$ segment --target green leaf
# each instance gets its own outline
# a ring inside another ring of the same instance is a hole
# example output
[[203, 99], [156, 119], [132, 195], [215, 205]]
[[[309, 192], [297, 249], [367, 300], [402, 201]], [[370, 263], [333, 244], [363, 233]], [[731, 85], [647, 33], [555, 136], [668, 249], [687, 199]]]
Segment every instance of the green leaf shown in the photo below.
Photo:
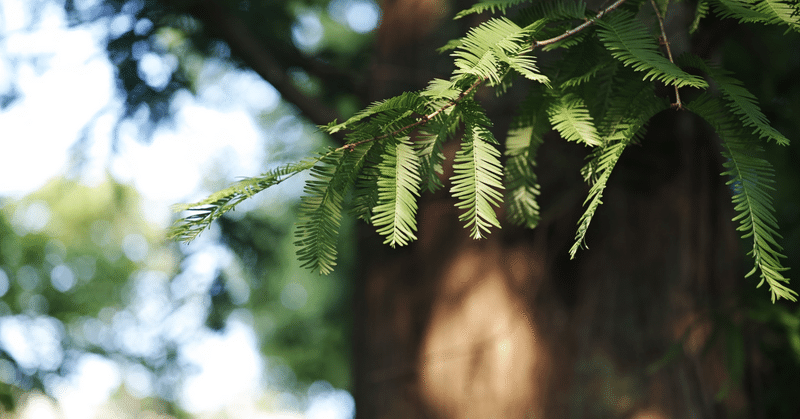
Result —
[[795, 1], [773, 0], [714, 0], [715, 12], [724, 18], [734, 18], [744, 23], [756, 23], [778, 25], [787, 25], [789, 30], [800, 32], [800, 5]]
[[[394, 128], [394, 125], [390, 121], [396, 121], [408, 116], [415, 112], [423, 115], [428, 113], [427, 102], [418, 92], [405, 92], [397, 96], [381, 101], [376, 101], [363, 110], [357, 113], [347, 120], [341, 123], [333, 122], [320, 128], [325, 132], [329, 134], [333, 134], [346, 129], [354, 130], [357, 129], [364, 131], [367, 126], [362, 123], [365, 119], [382, 117], [384, 118], [372, 124], [380, 129], [365, 134], [369, 137], [379, 133], [384, 133]], [[347, 142], [351, 143], [356, 142], [363, 138], [359, 137]]]
[[716, 83], [727, 102], [727, 106], [734, 114], [738, 115], [743, 125], [752, 128], [752, 132], [760, 138], [765, 138], [785, 146], [789, 144], [789, 140], [774, 128], [770, 124], [766, 116], [762, 113], [755, 96], [746, 89], [742, 82], [730, 76], [730, 72], [715, 66], [710, 65], [698, 57], [686, 54], [678, 59], [686, 65], [695, 67], [707, 73]]
[[468, 15], [486, 12], [494, 13], [498, 12], [505, 13], [508, 8], [512, 7], [525, 2], [532, 1], [530, 0], [490, 0], [479, 2], [468, 8], [457, 13], [454, 19], [459, 19]]
[[383, 160], [379, 166], [380, 176], [377, 183], [378, 189], [378, 203], [373, 209], [372, 223], [380, 234], [386, 237], [384, 244], [388, 244], [393, 247], [407, 245], [410, 241], [415, 240], [417, 199], [420, 187], [419, 166], [419, 160], [408, 137], [403, 137], [396, 142], [392, 141], [387, 143], [383, 154]]
[[505, 154], [507, 158], [504, 169], [504, 180], [506, 191], [506, 217], [512, 224], [534, 229], [540, 221], [540, 208], [538, 202], [540, 187], [535, 170], [538, 150], [542, 143], [544, 134], [551, 129], [545, 110], [546, 102], [542, 100], [543, 89], [533, 88], [526, 99], [519, 107], [519, 113], [514, 119], [505, 141]]
[[455, 58], [454, 62], [456, 69], [453, 73], [456, 77], [463, 80], [470, 77], [489, 80], [491, 85], [500, 84], [506, 70], [510, 67], [515, 69], [526, 77], [546, 84], [548, 79], [539, 73], [535, 65], [535, 60], [531, 57], [521, 57], [522, 52], [530, 47], [531, 35], [541, 27], [541, 23], [536, 23], [523, 28], [505, 18], [494, 18], [472, 29], [461, 41], [460, 45], [451, 55]]
[[614, 58], [618, 59], [626, 66], [630, 66], [636, 71], [645, 72], [644, 80], [658, 80], [668, 85], [679, 87], [690, 86], [700, 88], [707, 88], [708, 84], [701, 78], [687, 73], [671, 62], [659, 52], [654, 36], [639, 22], [633, 14], [626, 11], [620, 10], [603, 19], [597, 21], [598, 26], [597, 35]]
[[800, 32], [800, 5], [796, 1], [792, 2], [787, 0], [763, 0], [756, 4], [754, 9], [763, 14], [766, 18], [763, 23], [779, 25], [787, 25], [792, 30], [796, 32]]
[[[638, 118], [644, 119], [645, 123], [654, 115], [669, 107], [668, 99], [656, 97], [655, 88], [653, 84], [630, 76], [631, 69], [622, 69], [615, 80], [611, 91], [608, 95], [607, 106], [602, 118], [598, 124], [598, 130], [602, 136], [610, 136], [621, 130], [620, 124], [627, 126], [635, 123]], [[633, 140], [638, 141], [645, 132], [642, 125], [635, 134]]]
[[590, 146], [597, 146], [602, 144], [602, 141], [598, 134], [592, 118], [583, 100], [575, 94], [568, 93], [553, 101], [547, 111], [549, 116], [550, 122], [563, 138], [569, 141], [574, 141], [583, 143]]
[[371, 223], [372, 212], [378, 201], [378, 181], [380, 174], [379, 166], [382, 160], [382, 155], [385, 147], [383, 142], [376, 141], [364, 144], [369, 148], [365, 152], [363, 166], [355, 181], [354, 196], [352, 202], [352, 213], [358, 218], [368, 223]]
[[759, 287], [766, 282], [770, 288], [772, 301], [782, 298], [796, 302], [797, 293], [786, 286], [790, 280], [781, 273], [787, 270], [779, 260], [786, 257], [781, 253], [782, 247], [778, 245], [775, 237], [779, 237], [777, 221], [771, 195], [768, 191], [773, 190], [774, 176], [773, 170], [769, 162], [759, 156], [763, 151], [756, 138], [747, 132], [741, 120], [729, 112], [720, 100], [705, 94], [697, 99], [687, 104], [686, 108], [704, 118], [716, 131], [723, 141], [724, 171], [721, 175], [731, 177], [727, 183], [733, 191], [732, 202], [737, 213], [733, 220], [740, 222], [737, 230], [743, 232], [742, 238], [752, 238], [752, 249], [748, 254], [754, 257], [754, 268], [746, 276], [759, 271], [761, 280]]
[[566, 0], [546, 1], [537, 1], [521, 10], [519, 15], [518, 21], [528, 23], [532, 23], [541, 20], [545, 22], [556, 22], [580, 20], [586, 18], [586, 5], [584, 1]]
[[420, 160], [420, 170], [422, 181], [428, 191], [433, 192], [443, 187], [443, 185], [439, 177], [443, 172], [443, 164], [445, 157], [442, 147], [444, 143], [454, 136], [461, 123], [461, 113], [458, 106], [451, 108], [451, 112], [445, 112], [441, 113], [428, 124], [426, 126], [424, 130], [420, 132], [414, 144], [415, 151]]
[[603, 47], [598, 41], [592, 38], [564, 52], [564, 58], [558, 69], [559, 76], [556, 81], [562, 90], [587, 84], [591, 81], [596, 80], [595, 85], [609, 84], [597, 79], [602, 75], [613, 70], [618, 64]]
[[612, 172], [626, 147], [635, 141], [642, 131], [647, 122], [655, 115], [668, 107], [666, 101], [659, 99], [654, 96], [652, 84], [633, 79], [619, 86], [610, 101], [611, 104], [601, 126], [604, 134], [604, 146], [595, 150], [590, 161], [582, 170], [583, 178], [592, 185], [584, 204], [586, 208], [578, 223], [578, 229], [576, 233], [575, 242], [569, 251], [571, 258], [574, 258], [579, 248], [586, 247], [585, 237], [596, 210], [602, 203], [602, 197]]
[[547, 76], [540, 74], [536, 64], [536, 59], [532, 56], [519, 54], [517, 55], [507, 55], [504, 51], [500, 50], [496, 51], [497, 57], [500, 62], [505, 63], [512, 69], [527, 79], [541, 83], [549, 86], [549, 79]]
[[696, 5], [694, 18], [692, 24], [690, 25], [689, 32], [690, 34], [694, 34], [697, 30], [699, 28], [699, 24], [702, 19], [706, 17], [709, 11], [709, 5], [708, 0], [699, 0]]
[[602, 196], [612, 171], [630, 140], [619, 133], [609, 140], [609, 144], [603, 148], [595, 157], [597, 168], [597, 175], [591, 187], [587, 198], [584, 202], [586, 209], [578, 223], [578, 228], [575, 239], [575, 242], [569, 251], [571, 259], [574, 259], [577, 252], [580, 247], [588, 248], [585, 242], [585, 237], [593, 217], [597, 209], [602, 202]]
[[326, 274], [331, 272], [336, 264], [338, 232], [340, 228], [343, 198], [346, 191], [351, 185], [355, 176], [353, 172], [354, 166], [345, 164], [344, 151], [340, 149], [326, 155], [310, 171], [311, 178], [307, 180], [299, 209], [299, 219], [295, 233], [298, 258], [302, 266]]
[[459, 39], [451, 39], [443, 46], [436, 49], [437, 53], [442, 53], [456, 49], [461, 46], [461, 40]]
[[457, 88], [455, 82], [436, 78], [434, 78], [429, 82], [428, 87], [420, 94], [430, 99], [444, 99], [450, 101], [454, 100], [461, 94], [461, 90]]
[[229, 211], [234, 210], [239, 203], [268, 188], [274, 186], [303, 171], [310, 169], [321, 160], [334, 153], [330, 151], [327, 155], [313, 159], [307, 159], [299, 162], [286, 165], [269, 171], [257, 177], [243, 179], [226, 188], [219, 191], [200, 201], [194, 203], [177, 205], [172, 208], [177, 212], [188, 211], [192, 214], [183, 217], [175, 222], [168, 233], [168, 238], [188, 243], [195, 239], [217, 219]]
[[536, 134], [533, 126], [509, 130], [506, 142], [506, 153], [508, 157], [504, 169], [507, 194], [507, 217], [511, 223], [529, 228], [535, 228], [540, 219], [540, 209], [537, 199], [540, 193], [540, 188], [536, 174], [534, 170], [536, 153], [542, 142], [542, 136]]
[[499, 160], [500, 153], [495, 147], [496, 141], [490, 131], [485, 126], [468, 122], [462, 142], [462, 148], [455, 154], [454, 173], [451, 179], [452, 184], [451, 193], [458, 201], [456, 207], [466, 211], [460, 215], [459, 220], [466, 221], [466, 227], [470, 229], [470, 236], [475, 239], [485, 238], [488, 234], [491, 226], [500, 227], [495, 211], [492, 207], [498, 207], [502, 202], [502, 174], [503, 170]]

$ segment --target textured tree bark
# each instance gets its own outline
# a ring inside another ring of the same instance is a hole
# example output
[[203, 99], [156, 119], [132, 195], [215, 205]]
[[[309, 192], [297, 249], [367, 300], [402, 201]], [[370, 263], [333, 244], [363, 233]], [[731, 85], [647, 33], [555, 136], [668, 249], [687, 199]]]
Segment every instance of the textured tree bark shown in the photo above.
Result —
[[[419, 241], [404, 249], [389, 249], [373, 233], [364, 233], [359, 259], [365, 261], [356, 303], [355, 393], [358, 418], [622, 418], [735, 417], [746, 412], [748, 400], [736, 385], [724, 403], [714, 399], [727, 376], [719, 344], [702, 354], [712, 331], [713, 317], [729, 309], [733, 291], [743, 279], [735, 262], [741, 258], [732, 226], [729, 193], [719, 173], [721, 163], [716, 142], [703, 124], [685, 112], [667, 111], [652, 120], [647, 138], [624, 153], [589, 232], [587, 249], [570, 262], [568, 254], [587, 189], [578, 175], [586, 150], [549, 137], [539, 155], [544, 219], [534, 232], [505, 226], [483, 242], [469, 239], [447, 190], [423, 199], [419, 212]], [[382, 28], [379, 54], [373, 66], [373, 99], [424, 86], [437, 59], [429, 55], [431, 45], [442, 45], [441, 32], [405, 40], [388, 33], [393, 28], [429, 27], [431, 22], [415, 23], [426, 15], [384, 16], [393, 26]], [[668, 353], [673, 343], [683, 339], [683, 354], [659, 369], [647, 370]], [[397, 4], [409, 0], [395, 0], [385, 11], [410, 9]], [[413, 49], [415, 43], [427, 46], [424, 50]]]

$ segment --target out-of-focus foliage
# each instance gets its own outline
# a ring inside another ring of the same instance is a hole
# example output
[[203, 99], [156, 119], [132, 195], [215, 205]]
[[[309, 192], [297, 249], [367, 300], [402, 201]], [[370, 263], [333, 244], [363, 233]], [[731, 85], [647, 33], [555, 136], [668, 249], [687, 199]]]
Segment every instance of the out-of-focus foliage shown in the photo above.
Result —
[[[293, 211], [271, 216], [268, 210], [255, 210], [238, 219], [223, 217], [221, 223], [222, 241], [241, 258], [241, 266], [249, 279], [250, 299], [240, 307], [247, 309], [253, 317], [254, 328], [262, 337], [262, 350], [265, 354], [282, 358], [292, 369], [298, 381], [307, 383], [322, 378], [338, 388], [350, 388], [351, 307], [350, 298], [352, 284], [347, 278], [352, 269], [351, 251], [346, 251], [341, 274], [331, 276], [321, 276], [302, 268], [293, 256], [296, 251], [291, 235], [294, 225]], [[230, 287], [223, 287], [213, 306], [210, 319], [226, 318], [228, 311], [237, 307], [230, 303]], [[343, 228], [347, 233], [353, 228], [346, 222]]]
[[[191, 366], [182, 364], [178, 345], [202, 330], [224, 330], [232, 312], [240, 319], [250, 319], [264, 354], [269, 358], [268, 380], [297, 390], [316, 380], [325, 380], [342, 389], [349, 385], [349, 309], [348, 255], [342, 254], [341, 275], [321, 279], [288, 262], [295, 249], [290, 235], [294, 217], [289, 213], [261, 210], [235, 214], [220, 221], [221, 228], [188, 248], [164, 241], [163, 232], [145, 222], [137, 193], [132, 188], [110, 181], [92, 188], [69, 181], [54, 181], [42, 190], [19, 201], [3, 200], [0, 216], [0, 276], [8, 285], [0, 304], [0, 324], [13, 324], [20, 330], [45, 330], [51, 350], [35, 359], [0, 345], [0, 396], [8, 408], [18, 394], [34, 389], [49, 390], [55, 378], [68, 376], [83, 353], [96, 353], [127, 365], [141, 365], [151, 372], [155, 396], [173, 400], [180, 384], [191, 372]], [[363, 84], [359, 71], [367, 65], [372, 33], [354, 30], [346, 19], [352, 0], [286, 2], [150, 0], [65, 0], [52, 2], [63, 6], [70, 26], [86, 28], [96, 34], [116, 71], [117, 88], [123, 104], [111, 143], [119, 146], [121, 121], [132, 120], [148, 141], [159, 125], [169, 124], [176, 97], [187, 92], [197, 95], [212, 80], [224, 85], [227, 70], [249, 67], [247, 52], [225, 43], [224, 23], [209, 21], [224, 15], [266, 51], [291, 87], [344, 115], [352, 113]], [[282, 141], [268, 146], [271, 161], [285, 162], [304, 152], [291, 128], [299, 124], [297, 111], [283, 104], [280, 111], [256, 116]], [[209, 277], [194, 277], [193, 260], [215, 253], [225, 260], [214, 263]], [[31, 5], [34, 15], [27, 31], [37, 29], [37, 10], [52, 3], [48, 0]], [[73, 151], [86, 157], [87, 141], [78, 140]], [[177, 324], [187, 322], [180, 337]], [[87, 133], [96, 121], [87, 121]], [[221, 13], [210, 13], [209, 4]]]
[[[53, 180], [39, 191], [19, 201], [5, 202], [0, 213], [0, 286], [2, 293], [0, 328], [2, 332], [2, 382], [23, 389], [44, 388], [47, 381], [55, 375], [69, 374], [76, 360], [84, 353], [120, 353], [155, 369], [164, 365], [174, 354], [166, 342], [159, 343], [161, 331], [152, 329], [152, 320], [138, 312], [150, 296], [137, 294], [137, 285], [165, 280], [175, 274], [181, 255], [163, 241], [163, 233], [143, 219], [139, 196], [133, 188], [108, 181], [96, 187], [87, 187], [68, 180]], [[154, 340], [138, 347], [129, 345], [135, 339]], [[7, 391], [3, 396], [6, 402], [12, 401]]]
[[[185, 89], [197, 94], [197, 81], [208, 59], [229, 63], [239, 68], [246, 67], [239, 50], [233, 50], [222, 38], [222, 24], [233, 24], [247, 37], [252, 37], [275, 61], [283, 76], [292, 78], [296, 87], [345, 113], [352, 112], [353, 92], [362, 89], [352, 70], [365, 68], [371, 35], [354, 31], [341, 21], [346, 14], [347, 0], [329, 2], [324, 0], [277, 2], [256, 2], [248, 0], [221, 0], [210, 2], [191, 0], [109, 0], [87, 1], [64, 0], [64, 8], [71, 25], [99, 25], [107, 27], [106, 50], [111, 63], [117, 68], [117, 85], [124, 100], [123, 120], [136, 116], [148, 138], [158, 123], [169, 121], [173, 110], [169, 107], [176, 94]], [[201, 18], [210, 16], [225, 21], [217, 27], [204, 24]]]
[[[124, 369], [138, 364], [150, 371], [156, 397], [174, 401], [184, 379], [193, 374], [193, 367], [180, 358], [180, 345], [208, 329], [224, 332], [230, 313], [237, 312], [237, 318], [250, 320], [272, 371], [265, 371], [272, 384], [299, 391], [316, 380], [325, 380], [339, 388], [349, 387], [349, 284], [340, 276], [320, 278], [291, 262], [294, 250], [290, 232], [295, 219], [290, 211], [276, 215], [255, 209], [236, 220], [225, 216], [221, 222], [222, 243], [207, 239], [184, 251], [164, 237], [165, 230], [146, 222], [138, 193], [132, 187], [108, 181], [92, 188], [67, 180], [53, 180], [39, 191], [18, 201], [4, 201], [0, 215], [0, 336], [0, 400], [8, 410], [22, 393], [36, 388], [48, 392], [59, 377], [69, 377], [82, 355], [91, 352], [119, 362]], [[196, 271], [197, 260], [217, 267], [210, 274]], [[208, 257], [228, 254], [227, 261], [208, 261]], [[172, 414], [181, 414], [177, 405], [169, 404]]]

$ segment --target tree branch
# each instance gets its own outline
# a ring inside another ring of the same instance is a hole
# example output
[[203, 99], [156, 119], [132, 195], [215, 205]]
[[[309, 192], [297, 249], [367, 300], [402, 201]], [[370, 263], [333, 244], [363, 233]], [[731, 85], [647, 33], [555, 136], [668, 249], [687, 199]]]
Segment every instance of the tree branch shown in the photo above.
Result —
[[294, 105], [315, 124], [324, 125], [338, 117], [338, 113], [332, 108], [325, 106], [319, 99], [306, 95], [296, 87], [288, 75], [284, 66], [270, 53], [268, 48], [249, 30], [245, 22], [230, 12], [216, 0], [197, 0], [190, 5], [191, 12], [212, 28], [230, 47], [233, 52], [266, 81], [272, 85], [281, 95], [283, 99]]
[[385, 134], [342, 146], [336, 150], [345, 150], [353, 151], [358, 145], [394, 136], [409, 129], [422, 125], [428, 122], [439, 114], [447, 109], [456, 105], [461, 101], [480, 85], [488, 79], [479, 79], [467, 89], [459, 94], [459, 96], [452, 100], [452, 101], [431, 113], [423, 116], [415, 122], [398, 129], [389, 133]]
[[599, 12], [596, 16], [577, 27], [567, 31], [564, 33], [556, 37], [541, 41], [535, 41], [527, 52], [531, 51], [536, 48], [555, 43], [578, 33], [594, 23], [606, 14], [612, 11], [621, 5], [626, 0], [617, 0], [616, 2]]
[[[656, 3], [655, 0], [651, 0], [652, 7], [655, 11], [660, 28], [661, 32], [661, 37], [665, 46], [669, 60], [674, 64], [673, 55], [672, 55], [669, 41], [667, 37], [663, 20], [664, 20]], [[672, 106], [679, 110], [683, 109], [678, 87], [674, 86], [676, 101]]]
[[[403, 132], [418, 126], [423, 125], [440, 113], [449, 108], [456, 105], [475, 89], [488, 80], [488, 78], [479, 79], [457, 97], [447, 104], [428, 115], [422, 116], [416, 121], [403, 127], [388, 133], [349, 144], [340, 147], [336, 150], [347, 150], [352, 151], [359, 145], [378, 140], [398, 135]], [[620, 6], [626, 0], [617, 0], [616, 2], [599, 12], [596, 16], [577, 27], [567, 31], [556, 37], [541, 41], [535, 41], [530, 48], [524, 50], [519, 54], [524, 54], [531, 51], [536, 48], [551, 44], [562, 40], [576, 34], [595, 22], [603, 16]]]

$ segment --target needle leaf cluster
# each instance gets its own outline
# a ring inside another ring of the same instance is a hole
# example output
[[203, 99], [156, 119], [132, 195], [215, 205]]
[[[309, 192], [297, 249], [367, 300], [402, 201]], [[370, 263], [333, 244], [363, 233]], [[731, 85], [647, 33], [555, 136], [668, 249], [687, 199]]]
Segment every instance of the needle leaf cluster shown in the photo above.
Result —
[[[495, 0], [478, 3], [458, 14], [456, 18], [479, 13], [500, 14], [469, 30], [464, 37], [449, 42], [439, 50], [453, 57], [454, 69], [449, 79], [434, 79], [421, 91], [409, 92], [372, 104], [345, 121], [321, 126], [324, 133], [344, 135], [345, 144], [313, 158], [272, 170], [259, 177], [243, 180], [202, 201], [178, 207], [190, 214], [176, 222], [171, 235], [181, 241], [191, 241], [213, 221], [245, 199], [300, 172], [310, 170], [300, 207], [300, 221], [295, 234], [299, 260], [307, 267], [326, 274], [335, 268], [340, 220], [347, 208], [353, 215], [373, 225], [389, 246], [404, 246], [416, 240], [418, 199], [423, 192], [449, 187], [464, 226], [475, 239], [485, 238], [502, 225], [496, 210], [503, 206], [509, 223], [534, 229], [540, 218], [537, 152], [547, 132], [556, 131], [562, 139], [586, 146], [589, 159], [580, 172], [589, 187], [570, 256], [587, 245], [589, 228], [615, 167], [628, 146], [642, 141], [649, 120], [662, 111], [690, 111], [704, 118], [719, 135], [725, 161], [721, 173], [728, 178], [739, 232], [752, 243], [753, 270], [769, 288], [773, 299], [796, 300], [797, 293], [788, 288], [777, 221], [771, 195], [774, 187], [773, 170], [762, 154], [765, 141], [786, 146], [790, 140], [769, 124], [755, 97], [731, 73], [688, 54], [673, 61], [664, 29], [647, 26], [637, 16], [640, 8], [652, 5], [659, 20], [669, 10], [666, 3], [618, 0], [602, 10], [590, 11], [582, 1], [562, 0], [529, 3], [524, 0]], [[782, 25], [789, 31], [800, 31], [800, 5], [781, 0], [700, 0], [688, 33], [696, 30], [700, 21], [713, 14], [749, 24]], [[496, 140], [492, 121], [478, 101], [476, 91], [489, 88], [503, 95], [514, 83], [524, 83], [530, 94], [519, 106], [507, 135]], [[449, 179], [444, 179], [444, 143], [460, 140]], [[553, 52], [546, 67], [540, 69], [538, 57]], [[663, 94], [663, 85], [674, 89], [674, 94]], [[684, 104], [680, 93], [691, 99]]]

